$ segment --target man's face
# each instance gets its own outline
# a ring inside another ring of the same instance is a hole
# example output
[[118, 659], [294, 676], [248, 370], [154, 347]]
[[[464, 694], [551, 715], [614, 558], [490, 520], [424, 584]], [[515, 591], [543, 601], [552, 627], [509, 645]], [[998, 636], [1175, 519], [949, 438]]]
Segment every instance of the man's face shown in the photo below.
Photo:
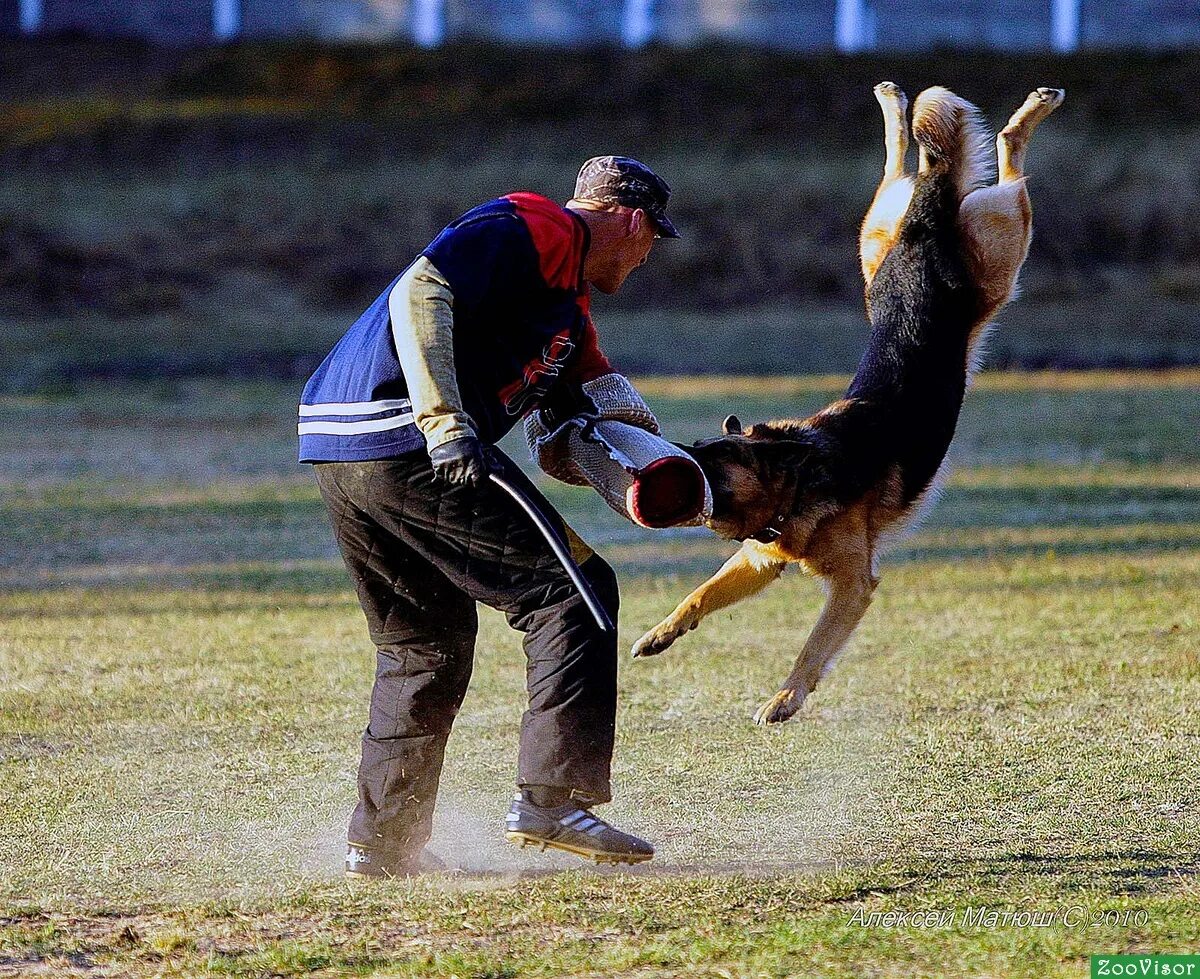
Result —
[[634, 270], [645, 263], [656, 238], [656, 227], [644, 210], [638, 209], [626, 212], [626, 234], [613, 243], [611, 259], [603, 270], [593, 281], [596, 288], [607, 294], [615, 293]]

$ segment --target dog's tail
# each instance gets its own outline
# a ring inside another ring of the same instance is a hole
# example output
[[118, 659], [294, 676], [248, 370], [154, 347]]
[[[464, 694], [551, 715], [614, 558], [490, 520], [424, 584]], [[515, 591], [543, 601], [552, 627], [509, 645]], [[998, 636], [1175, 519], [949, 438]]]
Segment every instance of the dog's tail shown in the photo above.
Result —
[[994, 168], [990, 134], [979, 111], [975, 106], [943, 87], [932, 87], [922, 92], [915, 102], [913, 116], [913, 135], [920, 148], [920, 174], [948, 175], [952, 180], [960, 200], [973, 190], [991, 181]]

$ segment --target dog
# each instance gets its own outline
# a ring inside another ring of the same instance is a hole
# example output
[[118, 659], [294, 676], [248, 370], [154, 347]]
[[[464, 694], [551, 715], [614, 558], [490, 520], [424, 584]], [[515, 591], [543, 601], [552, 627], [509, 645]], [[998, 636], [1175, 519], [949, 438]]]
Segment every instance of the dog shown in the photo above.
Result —
[[806, 420], [773, 420], [744, 429], [733, 414], [725, 420], [722, 436], [699, 441], [689, 449], [711, 483], [715, 508], [707, 526], [722, 537], [743, 541], [743, 547], [660, 623], [636, 641], [633, 656], [658, 655], [713, 612], [759, 592], [793, 563], [826, 580], [827, 602], [781, 689], [754, 714], [758, 725], [786, 721], [798, 711], [860, 622], [879, 582], [878, 559], [882, 547], [910, 528], [934, 495], [971, 375], [977, 369], [983, 336], [994, 315], [1013, 297], [1030, 242], [1032, 212], [1023, 168], [1032, 131], [1064, 101], [1064, 91], [1044, 87], [1032, 92], [996, 138], [996, 156], [978, 108], [943, 87], [927, 88], [913, 104], [912, 134], [920, 150], [916, 175], [906, 168], [908, 99], [896, 84], [884, 81], [873, 89], [884, 114], [885, 172], [860, 230], [860, 256], [871, 332], [867, 350], [845, 395]]

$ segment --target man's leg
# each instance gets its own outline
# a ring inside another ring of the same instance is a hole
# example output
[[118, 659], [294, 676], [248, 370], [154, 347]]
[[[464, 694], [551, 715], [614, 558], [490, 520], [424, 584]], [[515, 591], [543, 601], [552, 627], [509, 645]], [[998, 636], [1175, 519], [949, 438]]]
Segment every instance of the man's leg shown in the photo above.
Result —
[[[616, 700], [616, 636], [600, 631], [565, 571], [526, 513], [507, 494], [493, 485], [454, 487], [436, 481], [428, 464], [416, 465], [408, 457], [377, 463], [382, 472], [369, 496], [368, 514], [377, 522], [441, 570], [446, 577], [474, 599], [506, 612], [511, 624], [525, 633], [531, 703], [523, 721], [519, 781], [524, 784], [552, 787], [570, 796], [602, 802], [611, 799], [610, 771]], [[614, 617], [617, 603], [616, 579], [604, 561], [593, 555], [583, 566]], [[561, 519], [514, 464], [507, 463], [505, 476], [540, 504], [551, 520], [562, 528]]]
[[445, 744], [470, 679], [477, 620], [474, 601], [420, 555], [372, 521], [359, 505], [378, 470], [352, 462], [317, 466], [317, 479], [332, 519], [338, 543], [355, 584], [377, 651], [377, 668], [358, 776], [358, 804], [351, 819], [348, 837], [353, 858], [364, 863], [347, 869], [378, 872], [381, 859], [385, 870], [397, 871], [417, 855], [429, 838]]
[[[581, 597], [573, 588], [560, 601], [544, 605], [542, 595], [528, 596], [507, 616], [511, 625], [524, 633], [529, 703], [522, 719], [517, 784], [529, 788], [539, 802], [546, 805], [561, 805], [572, 798], [599, 804], [611, 800], [610, 770], [615, 730], [617, 663], [616, 633], [601, 633]], [[619, 600], [616, 576], [609, 565], [596, 554], [582, 563], [581, 569], [613, 622], [617, 621]]]

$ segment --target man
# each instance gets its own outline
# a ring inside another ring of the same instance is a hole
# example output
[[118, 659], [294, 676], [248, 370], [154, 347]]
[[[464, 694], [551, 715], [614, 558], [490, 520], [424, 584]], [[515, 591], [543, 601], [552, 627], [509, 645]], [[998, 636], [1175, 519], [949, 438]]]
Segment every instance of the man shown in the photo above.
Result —
[[580, 542], [512, 463], [492, 447], [525, 413], [540, 407], [569, 416], [615, 378], [637, 399], [601, 351], [589, 313], [589, 286], [612, 294], [647, 257], [656, 237], [679, 237], [664, 211], [671, 190], [649, 167], [626, 157], [590, 159], [581, 169], [573, 198], [564, 208], [537, 194], [518, 193], [483, 204], [450, 223], [347, 332], [307, 383], [300, 408], [300, 460], [312, 464], [377, 650], [377, 669], [358, 777], [358, 804], [349, 823], [347, 873], [391, 877], [437, 868], [426, 851], [445, 744], [471, 675], [478, 601], [505, 612], [511, 625], [524, 633], [529, 701], [521, 726], [516, 796], [506, 820], [509, 840], [562, 849], [599, 861], [636, 862], [652, 857], [653, 847], [594, 816], [590, 807], [611, 800], [610, 775], [616, 700], [616, 636], [599, 628], [549, 546], [516, 503], [487, 479], [494, 469], [520, 485], [557, 524], [613, 621], [619, 602], [612, 568]]

